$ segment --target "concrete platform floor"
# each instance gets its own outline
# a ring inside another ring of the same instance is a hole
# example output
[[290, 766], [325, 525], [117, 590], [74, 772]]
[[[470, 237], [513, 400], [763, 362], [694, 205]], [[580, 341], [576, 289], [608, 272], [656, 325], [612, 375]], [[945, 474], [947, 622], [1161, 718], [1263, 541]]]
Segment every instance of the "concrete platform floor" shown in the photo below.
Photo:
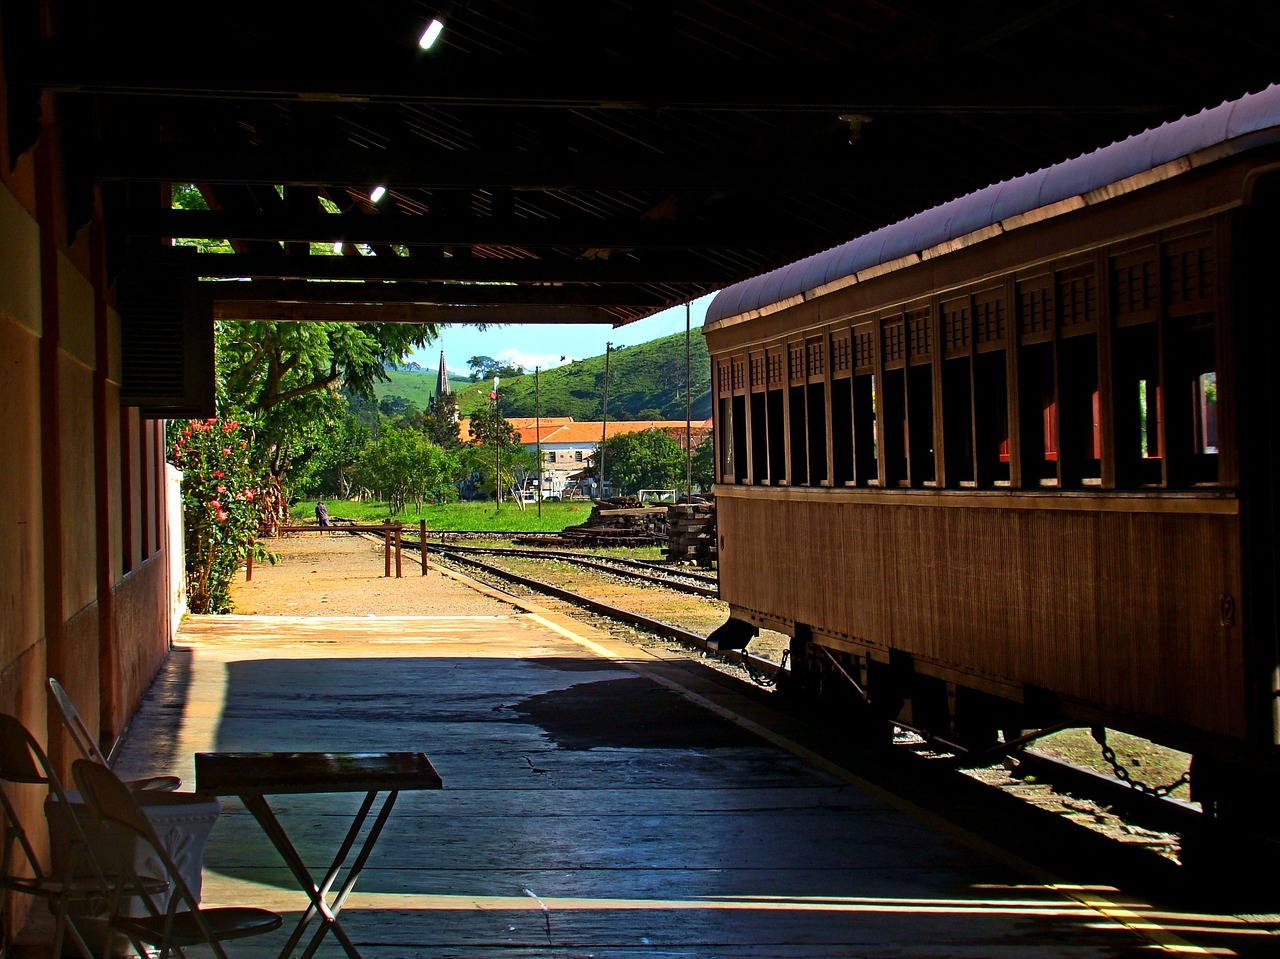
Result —
[[[443, 778], [444, 790], [403, 794], [340, 919], [365, 957], [620, 959], [659, 957], [808, 959], [812, 957], [1138, 957], [1154, 953], [1266, 955], [1278, 945], [1275, 923], [1166, 911], [1128, 900], [1102, 882], [1061, 883], [822, 759], [803, 745], [804, 732], [699, 664], [627, 646], [568, 618], [492, 599], [484, 612], [413, 617], [191, 616], [130, 732], [118, 770], [124, 774], [175, 773], [194, 785], [193, 753], [214, 750], [425, 751]], [[226, 800], [204, 856], [204, 901], [263, 905], [286, 914], [287, 931], [306, 901], [256, 822], [236, 800]], [[275, 796], [271, 804], [310, 864], [327, 865], [359, 798], [351, 795]], [[227, 945], [232, 957], [274, 956], [287, 938], [284, 931]], [[343, 955], [333, 937], [325, 937], [320, 956]]]

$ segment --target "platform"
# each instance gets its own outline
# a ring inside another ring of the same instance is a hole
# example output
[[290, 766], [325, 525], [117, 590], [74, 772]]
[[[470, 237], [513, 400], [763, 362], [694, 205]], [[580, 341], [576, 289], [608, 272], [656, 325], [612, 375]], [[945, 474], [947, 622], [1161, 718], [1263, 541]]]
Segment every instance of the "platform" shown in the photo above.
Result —
[[[373, 857], [341, 914], [347, 930], [365, 957], [598, 957], [771, 957], [777, 959], [862, 956], [1135, 958], [1164, 950], [1188, 953], [1275, 944], [1274, 927], [1251, 928], [1222, 918], [1170, 914], [1124, 899], [1104, 883], [1065, 885], [812, 754], [765, 705], [699, 664], [626, 645], [565, 617], [495, 602], [489, 615], [304, 619], [274, 616], [192, 617], [128, 735], [122, 771], [175, 773], [192, 783], [196, 751], [423, 751], [443, 778], [444, 789], [402, 794]], [[262, 905], [296, 917], [306, 903], [284, 865], [249, 813], [231, 798], [208, 843], [204, 900]], [[296, 795], [275, 799], [278, 814], [304, 853], [328, 860], [356, 797]], [[230, 944], [232, 957], [274, 956], [285, 939], [285, 932]], [[331, 941], [320, 955], [342, 954]]]

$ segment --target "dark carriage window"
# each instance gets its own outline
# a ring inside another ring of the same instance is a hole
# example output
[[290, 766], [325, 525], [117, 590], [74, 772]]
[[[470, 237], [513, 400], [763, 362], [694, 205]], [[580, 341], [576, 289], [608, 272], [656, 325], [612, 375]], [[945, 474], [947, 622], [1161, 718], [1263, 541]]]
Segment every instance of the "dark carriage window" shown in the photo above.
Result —
[[806, 425], [807, 411], [805, 389], [803, 385], [790, 387], [789, 411], [790, 415], [790, 473], [792, 485], [807, 485], [809, 481], [808, 466], [808, 441]]
[[883, 452], [886, 487], [905, 485], [908, 479], [907, 448], [907, 415], [905, 370], [900, 368], [884, 371], [884, 387], [877, 399], [880, 406], [883, 428]]
[[854, 480], [854, 447], [852, 377], [846, 376], [832, 381], [831, 422], [832, 446], [832, 481], [835, 486], [851, 485]]
[[1052, 342], [1045, 342], [1022, 346], [1019, 353], [1019, 397], [1022, 483], [1028, 487], [1057, 485], [1058, 436], [1057, 411]]
[[907, 400], [909, 478], [911, 485], [916, 487], [933, 484], [936, 479], [936, 468], [934, 448], [934, 415], [932, 365], [921, 365], [908, 367], [906, 388]]
[[766, 399], [766, 414], [768, 427], [768, 465], [770, 482], [775, 485], [783, 484], [786, 477], [786, 438], [784, 408], [784, 394], [782, 389], [769, 389]]
[[719, 459], [720, 471], [720, 479], [722, 483], [735, 483], [733, 436], [735, 431], [733, 412], [733, 403], [731, 397], [721, 397], [719, 403], [719, 437], [720, 455]]
[[1164, 325], [1166, 378], [1167, 384], [1164, 407], [1169, 487], [1182, 487], [1219, 483], [1217, 414], [1216, 334], [1212, 315], [1196, 315], [1166, 320]]
[[946, 483], [950, 486], [975, 486], [974, 459], [974, 432], [971, 375], [971, 361], [969, 357], [947, 359], [943, 365], [943, 396], [941, 412], [944, 432], [945, 469]]
[[1090, 334], [1062, 339], [1058, 346], [1058, 384], [1059, 476], [1063, 486], [1099, 485], [1101, 481], [1101, 435], [1097, 342], [1097, 335]]
[[979, 486], [987, 487], [1008, 484], [1010, 477], [1009, 430], [1009, 407], [1007, 357], [1004, 350], [977, 354], [974, 361], [974, 411], [976, 467], [976, 481]]
[[806, 394], [809, 447], [808, 475], [810, 484], [817, 486], [827, 479], [827, 435], [825, 385], [821, 383], [809, 383]]
[[768, 437], [766, 407], [766, 395], [762, 392], [751, 392], [750, 397], [751, 450], [752, 461], [751, 480], [755, 485], [764, 485], [769, 481], [768, 466]]
[[876, 437], [876, 384], [874, 374], [870, 373], [855, 376], [852, 383], [853, 404], [854, 456], [855, 481], [858, 486], [878, 485], [879, 481], [878, 448]]
[[1162, 479], [1160, 412], [1162, 400], [1159, 375], [1159, 338], [1157, 324], [1147, 324], [1116, 329], [1113, 340], [1115, 461], [1117, 487], [1126, 488], [1159, 485]]
[[733, 482], [747, 482], [748, 478], [745, 472], [747, 464], [747, 432], [746, 397], [742, 395], [732, 397], [732, 434], [734, 475]]

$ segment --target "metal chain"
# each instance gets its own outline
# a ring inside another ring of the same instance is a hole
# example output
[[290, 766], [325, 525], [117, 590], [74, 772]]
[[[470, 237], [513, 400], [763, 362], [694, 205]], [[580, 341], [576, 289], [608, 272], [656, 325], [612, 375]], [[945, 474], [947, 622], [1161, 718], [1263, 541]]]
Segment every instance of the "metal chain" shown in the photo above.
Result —
[[[776, 677], [771, 679], [753, 668], [744, 649], [741, 664], [751, 680], [760, 686], [767, 688], [775, 686], [777, 681]], [[777, 673], [781, 673], [786, 666], [789, 650], [784, 650], [781, 657]]]
[[1152, 786], [1132, 779], [1129, 770], [1120, 764], [1113, 749], [1107, 744], [1105, 727], [1092, 727], [1091, 733], [1102, 749], [1103, 758], [1111, 765], [1115, 776], [1135, 790], [1144, 794], [1157, 797], [1165, 797], [1181, 786], [1190, 783], [1190, 772], [1186, 771], [1176, 780], [1166, 785]]

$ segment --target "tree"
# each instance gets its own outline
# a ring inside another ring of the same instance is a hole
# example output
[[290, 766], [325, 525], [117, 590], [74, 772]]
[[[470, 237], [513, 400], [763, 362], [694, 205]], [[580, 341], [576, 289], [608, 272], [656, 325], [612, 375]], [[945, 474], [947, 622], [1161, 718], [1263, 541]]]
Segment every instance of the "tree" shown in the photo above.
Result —
[[419, 508], [426, 497], [442, 498], [458, 471], [458, 458], [430, 442], [424, 434], [414, 430], [390, 427], [384, 429], [380, 438], [368, 445], [357, 472], [361, 482], [387, 502], [390, 516], [403, 511], [410, 499], [417, 500]]
[[431, 441], [445, 449], [456, 449], [462, 445], [459, 429], [458, 399], [454, 393], [443, 393], [430, 398], [424, 426], [424, 430]]
[[[675, 489], [681, 487], [685, 471], [685, 459], [684, 452], [677, 440], [663, 430], [652, 429], [643, 431], [619, 434], [609, 438], [604, 444], [606, 479], [615, 492], [625, 495], [633, 495], [641, 489]], [[599, 479], [599, 455], [598, 450], [591, 457], [590, 468]]]
[[472, 442], [464, 449], [464, 462], [471, 472], [486, 480], [493, 479], [495, 470], [500, 464], [501, 474], [497, 481], [502, 489], [512, 489], [529, 475], [538, 472], [537, 453], [525, 449], [516, 430], [501, 414], [495, 404], [490, 403], [470, 419], [469, 434]]
[[[290, 489], [293, 461], [308, 454], [307, 430], [313, 423], [334, 424], [346, 415], [347, 405], [341, 394], [374, 399], [374, 384], [390, 380], [384, 369], [403, 362], [415, 348], [424, 347], [438, 336], [438, 327], [432, 324], [243, 321], [221, 322], [215, 325], [218, 411], [239, 411], [255, 420], [269, 471], [284, 494]], [[203, 196], [191, 184], [179, 184], [172, 191], [173, 206], [180, 209], [207, 209]]]
[[715, 476], [715, 437], [713, 432], [708, 432], [704, 438], [694, 449], [690, 464], [692, 483], [703, 491], [709, 491], [714, 484]]

